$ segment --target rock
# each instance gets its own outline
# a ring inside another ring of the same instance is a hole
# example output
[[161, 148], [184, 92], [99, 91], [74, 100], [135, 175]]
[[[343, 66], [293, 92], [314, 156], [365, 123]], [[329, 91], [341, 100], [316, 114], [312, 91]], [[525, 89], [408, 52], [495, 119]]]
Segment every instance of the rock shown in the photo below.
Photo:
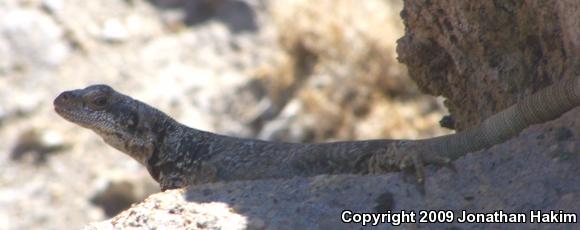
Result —
[[105, 22], [103, 26], [101, 35], [103, 40], [114, 43], [117, 42], [121, 42], [127, 39], [129, 36], [128, 32], [124, 25], [118, 20], [114, 19], [110, 19]]
[[0, 39], [0, 72], [3, 70], [19, 69], [54, 68], [58, 66], [68, 57], [70, 50], [64, 38], [63, 30], [49, 17], [36, 10], [24, 10], [20, 9], [6, 10], [0, 9], [0, 14], [3, 14], [0, 18], [0, 32], [3, 36]]
[[15, 161], [20, 161], [26, 159], [38, 164], [46, 162], [49, 155], [54, 153], [63, 151], [65, 149], [70, 147], [63, 142], [62, 137], [57, 132], [32, 128], [21, 133], [10, 154], [10, 158]]
[[183, 23], [189, 26], [196, 26], [213, 20], [222, 23], [227, 26], [232, 33], [249, 32], [253, 32], [258, 29], [257, 12], [261, 7], [260, 1], [236, 0], [205, 0], [185, 1], [163, 0], [154, 0], [153, 3], [158, 7], [163, 10], [162, 14], [168, 19], [169, 26], [175, 25], [175, 21], [171, 18], [175, 16], [175, 10], [177, 9], [183, 13], [184, 17], [177, 16], [183, 19]]
[[[139, 228], [156, 228], [160, 226], [170, 229], [238, 229], [244, 229], [247, 223], [246, 218], [234, 212], [227, 204], [220, 202], [197, 203], [191, 202], [187, 202], [183, 203], [185, 195], [183, 190], [175, 190], [151, 196], [146, 201], [134, 206], [128, 211], [123, 212], [111, 220], [92, 224], [84, 228], [87, 229], [112, 229]], [[155, 213], [152, 215], [147, 215], [151, 213]]]
[[[154, 193], [159, 192], [159, 186], [155, 183], [151, 183], [152, 180], [148, 178], [144, 178], [136, 175], [126, 175], [120, 172], [118, 172], [111, 174], [107, 174], [99, 179], [99, 182], [95, 192], [91, 199], [91, 203], [99, 207], [101, 207], [107, 217], [112, 217], [129, 208], [132, 204], [143, 201], [145, 198]], [[148, 177], [150, 175], [144, 175]]]
[[62, 0], [42, 0], [42, 2], [41, 3], [43, 8], [52, 13], [56, 13], [57, 14], [61, 11], [64, 6], [64, 4]]
[[105, 213], [109, 218], [128, 208], [134, 203], [140, 201], [139, 197], [135, 193], [135, 188], [133, 184], [128, 181], [109, 181], [106, 187], [96, 193], [94, 197], [91, 200], [91, 202], [98, 206], [102, 207]]
[[410, 76], [424, 93], [446, 97], [446, 105], [452, 115], [457, 130], [463, 130], [477, 124], [485, 118], [507, 107], [523, 97], [531, 94], [542, 87], [558, 80], [578, 77], [580, 70], [580, 2], [575, 0], [525, 1], [405, 1], [404, 9], [401, 13], [406, 27], [405, 34], [398, 42], [399, 60], [408, 66]]
[[[280, 141], [317, 142], [332, 140], [349, 140], [379, 138], [419, 138], [427, 126], [433, 131], [432, 135], [442, 135], [446, 130], [436, 129], [436, 120], [424, 119], [429, 125], [425, 125], [405, 119], [413, 116], [422, 117], [439, 116], [441, 107], [427, 105], [437, 104], [434, 99], [426, 97], [417, 98], [417, 92], [406, 75], [406, 69], [395, 60], [395, 41], [403, 32], [403, 28], [394, 22], [400, 21], [398, 11], [402, 6], [399, 1], [374, 1], [330, 0], [312, 1], [300, 0], [298, 1], [273, 1], [269, 4], [273, 20], [278, 30], [279, 45], [284, 51], [275, 64], [260, 70], [256, 75], [265, 88], [272, 105], [271, 118], [262, 120], [258, 136]], [[281, 112], [294, 101], [298, 101], [300, 105], [290, 121]], [[419, 115], [414, 113], [425, 107], [435, 108]], [[406, 100], [400, 104], [393, 102], [394, 98]], [[392, 131], [397, 129], [409, 131], [398, 133]]]

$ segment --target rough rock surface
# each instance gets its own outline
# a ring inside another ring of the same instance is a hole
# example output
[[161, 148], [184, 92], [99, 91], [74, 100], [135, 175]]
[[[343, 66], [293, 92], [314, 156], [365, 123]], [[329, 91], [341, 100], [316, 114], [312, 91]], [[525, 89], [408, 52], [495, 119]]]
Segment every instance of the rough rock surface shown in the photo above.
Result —
[[580, 76], [580, 1], [570, 0], [525, 1], [405, 1], [404, 9], [401, 13], [406, 27], [405, 35], [398, 42], [399, 60], [408, 66], [410, 76], [425, 93], [445, 97], [447, 106], [451, 114], [457, 130], [463, 130], [476, 124], [480, 121], [544, 86], [560, 79], [576, 77]]
[[[457, 219], [461, 214], [461, 209], [470, 212], [490, 212], [501, 210], [507, 213], [525, 213], [529, 217], [530, 210], [563, 210], [568, 213], [580, 214], [580, 179], [577, 175], [580, 170], [580, 108], [576, 108], [557, 120], [528, 128], [516, 138], [486, 150], [473, 153], [455, 162], [457, 173], [447, 169], [429, 168], [425, 195], [421, 194], [414, 185], [400, 173], [392, 173], [384, 175], [354, 175], [322, 176], [281, 180], [267, 180], [206, 184], [179, 190], [172, 190], [153, 196], [108, 221], [92, 224], [88, 228], [105, 226], [119, 228], [130, 226], [169, 226], [181, 228], [219, 228], [228, 222], [205, 222], [201, 226], [195, 218], [199, 215], [211, 215], [215, 218], [244, 218], [241, 222], [249, 229], [338, 229], [354, 229], [363, 226], [359, 223], [343, 224], [340, 219], [342, 210], [351, 210], [355, 212], [388, 212], [431, 210], [454, 210]], [[413, 225], [421, 229], [484, 228], [484, 224], [465, 224], [456, 222], [446, 224], [404, 224], [409, 228]], [[569, 229], [575, 224], [534, 224], [524, 223], [517, 228], [552, 229]], [[218, 215], [210, 207], [217, 203], [229, 208]], [[513, 229], [514, 224], [498, 224], [494, 228]], [[393, 227], [387, 223], [377, 226], [381, 228]], [[174, 213], [184, 213], [178, 217]], [[199, 206], [209, 207], [200, 210]]]

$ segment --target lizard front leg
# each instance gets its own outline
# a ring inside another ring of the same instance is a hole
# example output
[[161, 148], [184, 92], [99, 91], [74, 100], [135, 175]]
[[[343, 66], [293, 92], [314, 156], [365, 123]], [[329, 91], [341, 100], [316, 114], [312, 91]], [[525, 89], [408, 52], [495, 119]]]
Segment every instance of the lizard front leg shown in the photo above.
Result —
[[442, 155], [435, 152], [429, 152], [421, 142], [411, 140], [407, 141], [400, 140], [402, 141], [396, 141], [387, 146], [383, 151], [371, 156], [368, 162], [368, 171], [371, 173], [380, 173], [396, 171], [407, 171], [414, 169], [417, 177], [417, 181], [421, 187], [425, 180], [425, 172], [424, 168], [426, 164], [432, 164], [444, 166], [454, 171], [455, 171], [451, 158]]

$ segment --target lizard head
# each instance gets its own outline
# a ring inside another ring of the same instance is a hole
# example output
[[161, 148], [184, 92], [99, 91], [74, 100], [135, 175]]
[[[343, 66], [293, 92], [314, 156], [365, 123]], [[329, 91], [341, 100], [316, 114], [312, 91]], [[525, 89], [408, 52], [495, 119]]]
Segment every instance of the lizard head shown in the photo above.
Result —
[[106, 85], [93, 85], [86, 88], [62, 92], [53, 102], [56, 113], [67, 120], [84, 127], [92, 130], [102, 137], [104, 141], [119, 150], [129, 155], [146, 166], [147, 159], [153, 154], [158, 129], [163, 128], [166, 116], [161, 112], [139, 101], [118, 92]]

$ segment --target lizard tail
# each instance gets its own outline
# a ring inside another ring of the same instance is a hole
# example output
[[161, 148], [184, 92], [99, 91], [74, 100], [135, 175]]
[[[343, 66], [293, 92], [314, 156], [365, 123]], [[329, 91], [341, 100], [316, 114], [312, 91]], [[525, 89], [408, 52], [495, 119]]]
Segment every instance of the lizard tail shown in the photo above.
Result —
[[[575, 107], [580, 105], [580, 76], [572, 79], [558, 82], [535, 93], [529, 97], [486, 119], [475, 128], [454, 134], [427, 139], [419, 140], [417, 144], [426, 148], [426, 151], [440, 154], [440, 156], [453, 160], [459, 158], [467, 153], [490, 147], [496, 144], [501, 143], [515, 136], [524, 129], [531, 125], [548, 121], [556, 118]], [[429, 162], [429, 156], [424, 156], [426, 162]]]
[[423, 163], [431, 163], [446, 164], [468, 153], [483, 149], [505, 141], [515, 136], [523, 130], [531, 125], [552, 120], [575, 107], [580, 105], [580, 78], [578, 78], [558, 82], [537, 92], [512, 106], [486, 119], [474, 128], [454, 134], [414, 141], [402, 140], [371, 140], [362, 142], [340, 142], [312, 145], [308, 147], [308, 151], [299, 151], [295, 156], [298, 168], [302, 169], [303, 175], [310, 175], [344, 173], [367, 173], [386, 172], [398, 169], [404, 169], [414, 165], [419, 174]]

